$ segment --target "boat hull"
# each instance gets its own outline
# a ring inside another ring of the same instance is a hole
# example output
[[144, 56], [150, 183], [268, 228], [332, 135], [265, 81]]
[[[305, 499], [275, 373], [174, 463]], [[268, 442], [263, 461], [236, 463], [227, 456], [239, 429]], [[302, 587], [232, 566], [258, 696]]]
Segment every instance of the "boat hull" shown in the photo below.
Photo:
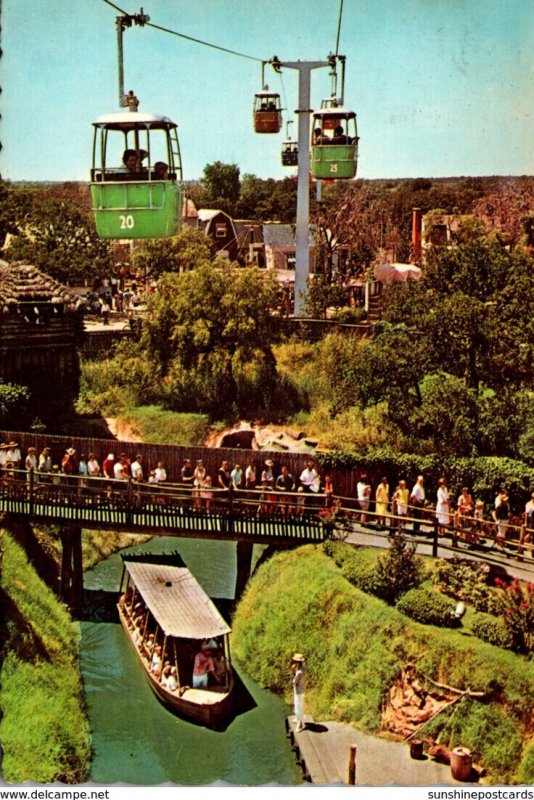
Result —
[[230, 673], [229, 684], [226, 691], [222, 692], [199, 689], [186, 688], [181, 696], [166, 689], [160, 683], [150, 671], [146, 661], [142, 656], [132, 638], [132, 632], [128, 625], [122, 608], [118, 604], [119, 619], [132, 648], [150, 686], [157, 698], [170, 710], [179, 716], [210, 728], [216, 729], [222, 725], [228, 717], [232, 709], [234, 678]]

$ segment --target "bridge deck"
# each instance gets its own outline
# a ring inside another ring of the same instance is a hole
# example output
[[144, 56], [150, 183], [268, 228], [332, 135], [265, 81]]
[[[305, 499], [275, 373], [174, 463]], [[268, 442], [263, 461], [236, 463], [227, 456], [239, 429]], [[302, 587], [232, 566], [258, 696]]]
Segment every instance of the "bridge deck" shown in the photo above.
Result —
[[308, 505], [287, 499], [284, 503], [270, 501], [260, 493], [245, 493], [234, 495], [213, 490], [214, 498], [209, 501], [195, 497], [192, 491], [176, 486], [170, 487], [129, 484], [124, 483], [118, 491], [114, 482], [96, 479], [81, 485], [80, 479], [66, 479], [66, 483], [57, 485], [19, 480], [0, 484], [0, 512], [42, 523], [72, 525], [88, 528], [113, 529], [135, 532], [152, 533], [266, 543], [276, 542], [280, 544], [319, 542], [324, 540], [326, 533], [318, 515], [319, 507], [315, 498], [307, 499]]

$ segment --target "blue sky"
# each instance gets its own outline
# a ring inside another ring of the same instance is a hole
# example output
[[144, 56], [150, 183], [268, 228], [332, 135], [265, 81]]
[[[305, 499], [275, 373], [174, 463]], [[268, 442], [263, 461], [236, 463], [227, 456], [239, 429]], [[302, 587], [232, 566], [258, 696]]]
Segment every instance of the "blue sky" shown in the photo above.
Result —
[[[534, 2], [524, 0], [345, 0], [339, 51], [347, 56], [345, 104], [357, 112], [360, 137], [359, 177], [370, 178], [534, 173], [534, 116], [532, 99], [534, 84]], [[2, 176], [14, 180], [87, 180], [94, 118], [118, 108], [118, 94], [115, 10], [101, 0], [2, 0], [2, 107], [0, 164]], [[178, 122], [185, 179], [199, 179], [206, 164], [218, 160], [239, 165], [242, 174], [280, 178], [293, 172], [281, 166], [279, 153], [285, 130], [279, 135], [254, 135], [251, 122], [252, 97], [261, 87], [261, 65], [254, 61], [225, 54], [152, 29], [134, 27], [125, 32], [125, 89], [135, 89], [143, 110], [166, 114]], [[335, 47], [340, 0], [141, 0], [151, 22], [265, 60], [276, 54], [282, 61], [324, 60]], [[297, 75], [285, 69], [281, 79], [267, 66], [268, 84], [286, 100], [290, 118], [296, 119]], [[316, 70], [312, 80], [312, 106], [331, 93], [327, 70]], [[131, 13], [139, 12], [140, 4], [117, 0], [117, 5]], [[291, 134], [296, 137], [296, 120]]]

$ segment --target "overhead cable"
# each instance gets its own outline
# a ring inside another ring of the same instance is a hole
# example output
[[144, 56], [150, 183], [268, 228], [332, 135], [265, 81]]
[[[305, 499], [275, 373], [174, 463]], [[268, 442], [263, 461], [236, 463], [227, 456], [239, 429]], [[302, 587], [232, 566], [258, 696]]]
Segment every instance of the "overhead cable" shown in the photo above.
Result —
[[[211, 43], [179, 32], [147, 21], [144, 25], [195, 43], [233, 55], [262, 63], [262, 59]], [[127, 17], [131, 17], [135, 16], [125, 11], [109, 0], [104, 0], [102, 1]]]

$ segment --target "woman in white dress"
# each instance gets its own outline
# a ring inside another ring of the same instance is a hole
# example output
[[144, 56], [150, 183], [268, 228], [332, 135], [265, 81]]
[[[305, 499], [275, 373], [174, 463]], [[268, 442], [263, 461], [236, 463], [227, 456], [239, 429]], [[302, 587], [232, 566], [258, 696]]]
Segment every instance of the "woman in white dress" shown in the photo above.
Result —
[[438, 526], [438, 535], [445, 535], [447, 526], [450, 524], [450, 504], [448, 491], [446, 483], [446, 479], [443, 477], [439, 479], [437, 494], [436, 515]]

